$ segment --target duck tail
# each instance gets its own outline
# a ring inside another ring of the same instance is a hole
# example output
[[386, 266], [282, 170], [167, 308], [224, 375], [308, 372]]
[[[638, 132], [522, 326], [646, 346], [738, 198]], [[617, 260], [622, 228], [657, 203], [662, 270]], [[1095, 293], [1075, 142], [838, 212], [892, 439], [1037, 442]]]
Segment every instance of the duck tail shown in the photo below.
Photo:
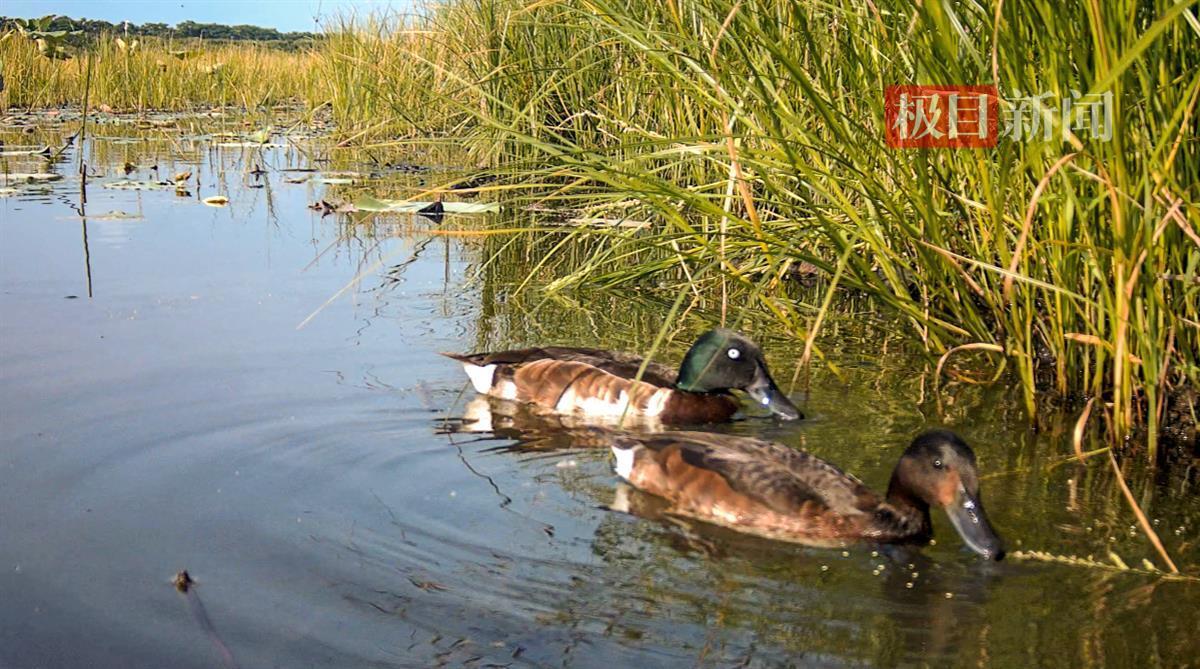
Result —
[[462, 363], [464, 369], [476, 391], [482, 394], [487, 394], [491, 391], [495, 378], [496, 364], [484, 364], [480, 354], [462, 354], [446, 352], [440, 354]]

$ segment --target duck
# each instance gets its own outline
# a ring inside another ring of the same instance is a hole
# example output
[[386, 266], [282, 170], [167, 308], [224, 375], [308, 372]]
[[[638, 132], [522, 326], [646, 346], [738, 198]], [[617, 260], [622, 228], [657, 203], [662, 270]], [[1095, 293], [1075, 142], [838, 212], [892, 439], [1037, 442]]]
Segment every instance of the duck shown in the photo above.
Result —
[[919, 434], [898, 459], [884, 497], [866, 487], [860, 480], [812, 454], [774, 442], [754, 438], [708, 432], [610, 433], [609, 442], [615, 457], [615, 473], [635, 488], [669, 501], [671, 513], [760, 536], [814, 546], [843, 547], [853, 542], [926, 545], [932, 538], [931, 507], [942, 508], [967, 546], [986, 559], [1001, 560], [1005, 554], [1004, 543], [990, 524], [981, 499], [975, 454], [962, 438], [950, 430], [937, 429]]
[[718, 327], [701, 335], [686, 353], [678, 372], [634, 354], [589, 348], [545, 347], [468, 354], [442, 353], [446, 356], [461, 362], [476, 391], [493, 397], [529, 403], [554, 412], [593, 418], [620, 419], [627, 416], [673, 425], [728, 422], [742, 406], [731, 390], [743, 391], [759, 405], [783, 420], [799, 420], [803, 415], [771, 377], [761, 350], [752, 340], [738, 332]]

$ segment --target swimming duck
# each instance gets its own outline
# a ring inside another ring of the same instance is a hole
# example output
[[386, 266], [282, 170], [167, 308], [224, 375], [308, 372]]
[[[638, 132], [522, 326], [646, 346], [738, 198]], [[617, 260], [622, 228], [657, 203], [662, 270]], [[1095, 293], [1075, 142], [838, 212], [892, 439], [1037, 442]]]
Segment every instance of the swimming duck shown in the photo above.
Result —
[[892, 474], [886, 497], [881, 497], [852, 476], [813, 455], [772, 442], [751, 438], [700, 432], [675, 432], [651, 434], [611, 433], [609, 442], [616, 457], [616, 473], [635, 487], [671, 501], [671, 512], [754, 534], [811, 545], [832, 546], [858, 540], [882, 543], [927, 543], [932, 537], [930, 506], [942, 507], [967, 545], [985, 558], [1000, 560], [1004, 555], [1003, 543], [989, 523], [980, 496], [975, 454], [959, 436], [947, 430], [933, 430], [919, 435], [903, 453]]
[[714, 329], [701, 336], [686, 354], [677, 374], [664, 365], [648, 362], [640, 381], [635, 380], [644, 359], [632, 354], [586, 348], [549, 347], [469, 354], [443, 353], [461, 362], [476, 391], [503, 399], [528, 402], [566, 414], [608, 418], [632, 417], [657, 419], [661, 423], [680, 424], [728, 421], [740, 406], [730, 389], [744, 390], [754, 401], [785, 420], [801, 419], [801, 413], [772, 380], [760, 350], [749, 338], [727, 329]]

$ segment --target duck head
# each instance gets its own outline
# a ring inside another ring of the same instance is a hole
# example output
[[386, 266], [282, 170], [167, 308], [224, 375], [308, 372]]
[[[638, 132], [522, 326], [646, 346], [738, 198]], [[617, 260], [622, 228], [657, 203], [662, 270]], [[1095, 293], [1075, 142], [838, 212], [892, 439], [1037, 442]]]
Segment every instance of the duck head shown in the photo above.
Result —
[[929, 506], [939, 507], [945, 510], [957, 532], [971, 549], [988, 559], [1001, 560], [1005, 554], [1003, 543], [990, 524], [981, 500], [975, 454], [958, 435], [946, 430], [934, 430], [922, 434], [915, 439], [902, 456], [893, 473], [888, 492], [888, 500], [894, 503], [907, 504], [923, 512], [927, 523]]
[[687, 392], [724, 392], [734, 388], [744, 391], [757, 403], [783, 419], [792, 420], [802, 418], [800, 411], [777, 386], [771, 377], [761, 351], [755, 343], [739, 333], [725, 329], [714, 329], [704, 334], [694, 343], [681, 364], [676, 387]]

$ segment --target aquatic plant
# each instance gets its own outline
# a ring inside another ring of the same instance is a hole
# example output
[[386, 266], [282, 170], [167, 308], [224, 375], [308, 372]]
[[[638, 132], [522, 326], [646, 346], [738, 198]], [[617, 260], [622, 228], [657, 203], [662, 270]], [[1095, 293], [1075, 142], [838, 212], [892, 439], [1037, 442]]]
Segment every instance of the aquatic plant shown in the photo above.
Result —
[[[1195, 140], [1200, 28], [1193, 2], [1155, 1], [1057, 4], [924, 2], [822, 3], [722, 0], [633, 3], [582, 0], [531, 4], [494, 1], [449, 4], [434, 21], [465, 63], [444, 70], [450, 81], [470, 91], [458, 108], [475, 119], [470, 134], [475, 152], [518, 172], [513, 182], [537, 196], [596, 206], [622, 203], [626, 215], [654, 222], [649, 230], [580, 230], [579, 236], [600, 240], [589, 261], [563, 284], [655, 281], [728, 305], [734, 289], [811, 343], [838, 287], [865, 292], [881, 307], [902, 316], [909, 332], [948, 368], [970, 355], [1019, 379], [1029, 412], [1048, 397], [1098, 399], [1096, 406], [1115, 437], [1144, 425], [1151, 454], [1174, 391], [1200, 381], [1200, 237], [1195, 199], [1200, 178], [1200, 147]], [[991, 149], [894, 149], [885, 140], [885, 87], [896, 84], [965, 84], [996, 85], [1008, 114], [1031, 98], [1043, 136], [1003, 139]], [[1089, 135], [1061, 121], [1060, 100], [1107, 99], [1111, 135]], [[825, 274], [828, 293], [820, 308], [804, 312], [787, 281], [802, 262]]]

